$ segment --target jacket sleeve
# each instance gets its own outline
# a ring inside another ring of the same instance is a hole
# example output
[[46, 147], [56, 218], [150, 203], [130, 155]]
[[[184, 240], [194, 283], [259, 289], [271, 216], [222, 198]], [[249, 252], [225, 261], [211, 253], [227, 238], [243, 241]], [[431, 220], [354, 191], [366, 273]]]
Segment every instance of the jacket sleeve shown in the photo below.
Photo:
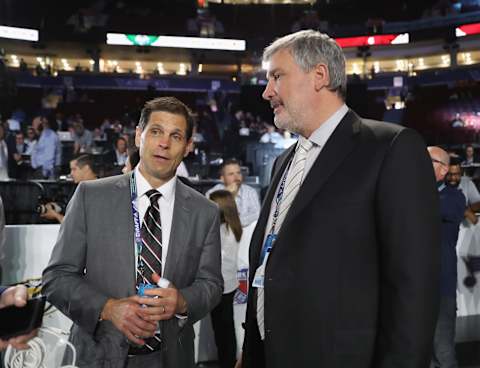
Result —
[[428, 366], [431, 358], [433, 338], [438, 312], [439, 299], [440, 241], [440, 212], [432, 165], [424, 144], [420, 136], [410, 129], [404, 129], [395, 136], [384, 159], [377, 185], [376, 198], [377, 235], [379, 240], [380, 278], [380, 304], [376, 352], [375, 356], [376, 362], [373, 366], [381, 368], [422, 368]]
[[47, 300], [83, 329], [93, 335], [97, 325], [103, 307], [107, 300], [107, 296], [95, 289], [93, 285], [85, 281], [84, 276], [88, 246], [86, 234], [85, 183], [80, 183], [67, 208], [66, 215], [60, 229], [59, 235], [55, 245], [48, 265], [43, 272], [43, 294], [47, 296]]

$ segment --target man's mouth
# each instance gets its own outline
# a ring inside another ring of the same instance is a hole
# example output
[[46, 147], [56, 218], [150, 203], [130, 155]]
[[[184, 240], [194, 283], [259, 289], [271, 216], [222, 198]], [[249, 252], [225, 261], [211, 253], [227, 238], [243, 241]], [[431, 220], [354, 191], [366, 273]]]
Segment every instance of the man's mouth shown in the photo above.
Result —
[[153, 156], [155, 160], [160, 161], [168, 161], [169, 159], [168, 157], [161, 155], [156, 155], [154, 154]]
[[276, 112], [280, 109], [279, 108], [283, 107], [283, 104], [281, 102], [277, 101], [272, 101], [270, 105], [271, 105], [271, 109], [272, 108], [274, 113], [278, 113]]

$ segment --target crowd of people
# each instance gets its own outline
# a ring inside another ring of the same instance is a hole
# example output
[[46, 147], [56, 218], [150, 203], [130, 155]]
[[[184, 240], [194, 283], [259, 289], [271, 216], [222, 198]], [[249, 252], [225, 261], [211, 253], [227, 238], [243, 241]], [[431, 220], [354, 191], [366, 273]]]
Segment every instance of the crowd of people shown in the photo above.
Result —
[[[419, 134], [409, 128], [361, 118], [346, 105], [345, 56], [335, 40], [317, 31], [300, 31], [278, 39], [264, 50], [268, 82], [262, 96], [272, 107], [276, 127], [299, 136], [275, 161], [271, 182], [261, 207], [257, 193], [244, 183], [238, 160], [225, 160], [220, 172], [221, 183], [203, 196], [176, 177], [177, 167], [193, 148], [194, 121], [190, 108], [174, 97], [155, 98], [144, 105], [133, 140], [138, 148], [139, 164], [130, 163], [130, 174], [80, 182], [70, 203], [49, 263], [43, 273], [43, 292], [49, 301], [73, 321], [70, 338], [77, 351], [79, 367], [194, 367], [194, 323], [211, 312], [221, 367], [265, 368], [316, 367], [385, 367], [424, 368], [431, 363], [436, 367], [455, 367], [454, 339], [456, 308], [456, 244], [461, 220], [476, 222], [478, 192], [466, 180], [463, 185], [460, 167], [443, 148], [426, 146]], [[235, 363], [237, 350], [232, 321], [232, 293], [238, 285], [235, 275], [236, 254], [244, 227], [256, 223], [250, 244], [248, 292], [245, 333], [240, 360]], [[43, 122], [43, 140], [54, 142], [47, 123]], [[34, 165], [45, 177], [52, 167]], [[274, 132], [266, 132], [268, 142], [274, 143]], [[249, 128], [238, 115], [239, 128]]]

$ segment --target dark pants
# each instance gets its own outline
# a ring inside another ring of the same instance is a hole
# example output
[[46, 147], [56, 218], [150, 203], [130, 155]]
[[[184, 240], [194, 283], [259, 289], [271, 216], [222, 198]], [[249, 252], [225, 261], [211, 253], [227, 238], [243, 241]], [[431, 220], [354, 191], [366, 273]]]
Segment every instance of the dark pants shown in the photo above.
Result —
[[218, 355], [219, 364], [220, 368], [233, 368], [236, 362], [236, 350], [237, 352], [233, 312], [233, 298], [236, 291], [222, 295], [221, 302], [212, 310], [211, 315], [212, 324], [214, 332]]
[[457, 368], [458, 366], [455, 354], [455, 336], [456, 314], [456, 296], [441, 296], [439, 315], [438, 318], [434, 338], [434, 352], [432, 362], [434, 367], [443, 368]]
[[161, 351], [157, 351], [149, 354], [144, 355], [140, 355], [132, 357], [128, 357], [127, 360], [126, 368], [162, 368], [163, 366], [162, 362]]

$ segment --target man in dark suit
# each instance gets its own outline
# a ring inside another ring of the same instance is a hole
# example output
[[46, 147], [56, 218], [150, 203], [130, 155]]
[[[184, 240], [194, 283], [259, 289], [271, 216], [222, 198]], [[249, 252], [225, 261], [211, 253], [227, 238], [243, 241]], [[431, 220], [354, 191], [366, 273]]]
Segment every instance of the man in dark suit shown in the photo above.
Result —
[[250, 276], [243, 358], [237, 365], [246, 368], [283, 368], [300, 367], [333, 368], [345, 367], [366, 368], [374, 367], [423, 368], [429, 364], [439, 299], [439, 209], [432, 166], [423, 141], [414, 131], [393, 125], [361, 118], [345, 105], [346, 85], [345, 58], [339, 46], [326, 35], [310, 30], [289, 35], [279, 39], [264, 50], [264, 61], [268, 62], [267, 74], [268, 82], [263, 95], [273, 108], [275, 126], [299, 134], [299, 142], [276, 159], [269, 188], [250, 246]]
[[[191, 146], [193, 120], [190, 110], [174, 97], [163, 97], [147, 102], [142, 112], [135, 140], [140, 152], [140, 162], [132, 173], [80, 183], [69, 205], [49, 263], [43, 274], [44, 292], [50, 302], [74, 321], [70, 337], [77, 351], [77, 366], [93, 368], [141, 368], [194, 368], [194, 337], [193, 324], [204, 316], [219, 303], [223, 289], [220, 259], [219, 211], [214, 204], [176, 178], [175, 171]], [[136, 296], [136, 285], [141, 293], [142, 284], [157, 284], [159, 274], [168, 281], [160, 288], [145, 291], [146, 297]]]

